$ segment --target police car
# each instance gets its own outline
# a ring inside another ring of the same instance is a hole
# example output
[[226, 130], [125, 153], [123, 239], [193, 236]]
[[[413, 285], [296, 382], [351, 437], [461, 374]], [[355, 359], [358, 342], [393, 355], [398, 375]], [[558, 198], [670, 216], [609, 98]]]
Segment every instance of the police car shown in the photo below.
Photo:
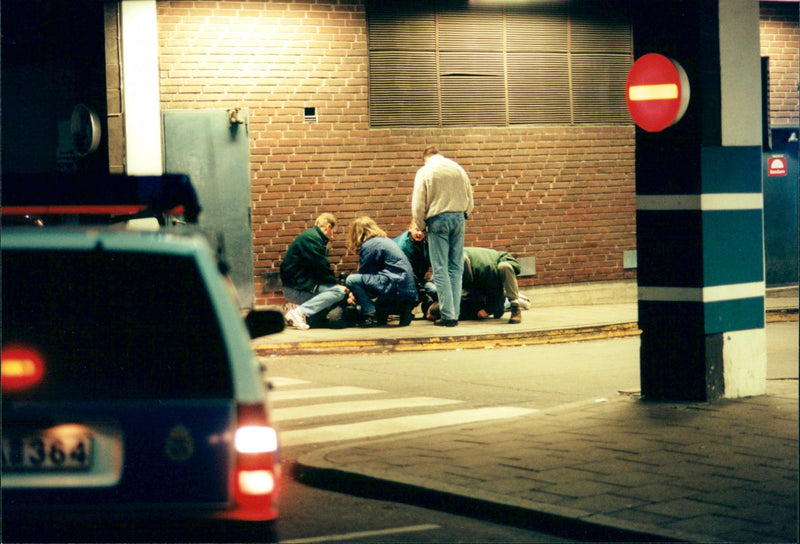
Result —
[[203, 236], [166, 232], [132, 232], [121, 228], [90, 226], [53, 227], [3, 227], [2, 238], [2, 526], [4, 540], [159, 540], [274, 539], [275, 500], [280, 476], [278, 437], [270, 423], [265, 384], [257, 358], [251, 350], [247, 323], [257, 337], [283, 329], [283, 318], [278, 311], [243, 320], [216, 257]]

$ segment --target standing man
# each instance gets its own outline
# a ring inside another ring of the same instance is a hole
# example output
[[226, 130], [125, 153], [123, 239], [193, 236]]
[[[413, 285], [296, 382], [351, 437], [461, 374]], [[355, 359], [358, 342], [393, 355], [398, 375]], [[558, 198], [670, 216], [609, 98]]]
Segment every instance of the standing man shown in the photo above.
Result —
[[310, 329], [307, 319], [319, 314], [325, 315], [328, 311], [343, 301], [347, 295], [347, 289], [338, 283], [328, 259], [328, 244], [336, 235], [336, 217], [330, 213], [323, 213], [317, 218], [314, 226], [301, 233], [290, 245], [280, 266], [280, 273], [284, 295], [288, 302], [300, 305], [286, 313], [284, 317], [289, 324], [298, 329]]
[[434, 321], [434, 325], [451, 327], [457, 325], [459, 315], [464, 261], [463, 254], [466, 217], [472, 212], [474, 205], [472, 188], [466, 172], [458, 163], [441, 155], [435, 146], [427, 146], [423, 152], [424, 166], [419, 169], [415, 177], [412, 199], [412, 217], [418, 228], [427, 228], [429, 249], [433, 278], [439, 298], [441, 318]]

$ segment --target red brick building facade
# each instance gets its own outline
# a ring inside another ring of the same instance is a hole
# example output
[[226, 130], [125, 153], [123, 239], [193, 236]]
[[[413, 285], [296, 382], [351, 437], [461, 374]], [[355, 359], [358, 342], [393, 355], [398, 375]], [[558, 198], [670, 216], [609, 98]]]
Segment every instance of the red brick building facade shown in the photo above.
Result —
[[[509, 251], [517, 257], [535, 257], [536, 275], [522, 279], [521, 285], [567, 283], [635, 278], [635, 269], [623, 268], [623, 251], [635, 249], [634, 126], [545, 126], [430, 128], [370, 128], [366, 12], [362, 1], [252, 2], [158, 2], [162, 109], [249, 107], [256, 286], [257, 304], [282, 301], [279, 293], [261, 292], [261, 277], [275, 273], [288, 244], [322, 212], [335, 212], [344, 231], [355, 216], [369, 214], [393, 237], [407, 228], [414, 175], [421, 162], [421, 150], [428, 144], [437, 144], [443, 153], [461, 163], [469, 173], [475, 190], [476, 210], [468, 222], [467, 243]], [[339, 272], [355, 271], [358, 256], [347, 255], [342, 237], [333, 244], [331, 262]], [[306, 108], [314, 108], [315, 120], [306, 119]]]
[[798, 97], [800, 88], [800, 29], [798, 25], [799, 7], [795, 2], [762, 2], [760, 30], [761, 38], [761, 57], [769, 57], [769, 87], [770, 123], [774, 126], [782, 126], [797, 127], [800, 122], [800, 102]]
[[[425, 127], [371, 127], [367, 0], [253, 0], [159, 1], [154, 4], [157, 12], [160, 109], [208, 110], [241, 107], [248, 109], [256, 304], [282, 302], [282, 295], [262, 286], [266, 278], [274, 278], [287, 245], [323, 211], [335, 212], [344, 231], [355, 216], [369, 214], [393, 236], [408, 228], [413, 180], [423, 147], [432, 143], [466, 167], [475, 188], [476, 209], [467, 226], [467, 244], [507, 250], [519, 258], [535, 259], [535, 274], [521, 278], [521, 287], [636, 279], [629, 257], [636, 248], [635, 148], [633, 124], [566, 124], [429, 128]], [[118, 86], [112, 86], [116, 54], [108, 39], [118, 35], [112, 2], [104, 11], [93, 4], [41, 2], [3, 4], [4, 22], [22, 29], [4, 50], [3, 170], [55, 169], [57, 121], [76, 102], [87, 101], [106, 117], [108, 140], [95, 156], [82, 159], [81, 168], [105, 155], [114, 158], [104, 169], [125, 171]], [[798, 2], [761, 2], [761, 55], [769, 58], [771, 126], [798, 126], [798, 102]], [[76, 9], [75, 18], [92, 16], [94, 28], [106, 28], [105, 68], [101, 31], [83, 49], [97, 53], [89, 63], [84, 55], [67, 53], [71, 26], [59, 23], [70, 15]], [[343, 236], [332, 245], [331, 262], [340, 273], [356, 269], [358, 256], [346, 254]], [[27, 31], [46, 20], [48, 32]], [[92, 83], [72, 88], [67, 84], [74, 79]], [[51, 43], [47, 40], [55, 28], [62, 31]], [[90, 68], [92, 77], [77, 76]], [[97, 96], [83, 96], [91, 88]]]

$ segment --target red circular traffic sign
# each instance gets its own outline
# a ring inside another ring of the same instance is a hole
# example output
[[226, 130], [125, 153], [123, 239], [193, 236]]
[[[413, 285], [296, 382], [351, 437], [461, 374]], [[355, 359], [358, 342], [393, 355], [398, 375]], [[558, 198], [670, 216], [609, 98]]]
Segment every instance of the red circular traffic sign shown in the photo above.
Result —
[[626, 84], [626, 101], [629, 112], [636, 125], [649, 132], [659, 132], [679, 121], [688, 107], [690, 92], [688, 79], [684, 70], [677, 62], [662, 55], [651, 53], [643, 56], [635, 62], [629, 73]]

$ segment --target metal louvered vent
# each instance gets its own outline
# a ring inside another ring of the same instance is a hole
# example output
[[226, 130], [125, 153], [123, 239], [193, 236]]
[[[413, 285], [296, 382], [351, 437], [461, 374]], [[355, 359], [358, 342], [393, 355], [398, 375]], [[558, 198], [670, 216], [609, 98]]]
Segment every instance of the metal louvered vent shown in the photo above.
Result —
[[502, 8], [469, 8], [467, 2], [404, 2], [400, 0], [367, 0], [371, 126], [504, 126], [524, 124], [630, 124], [624, 93], [625, 81], [632, 62], [632, 35], [625, 0], [566, 0], [512, 5]]

